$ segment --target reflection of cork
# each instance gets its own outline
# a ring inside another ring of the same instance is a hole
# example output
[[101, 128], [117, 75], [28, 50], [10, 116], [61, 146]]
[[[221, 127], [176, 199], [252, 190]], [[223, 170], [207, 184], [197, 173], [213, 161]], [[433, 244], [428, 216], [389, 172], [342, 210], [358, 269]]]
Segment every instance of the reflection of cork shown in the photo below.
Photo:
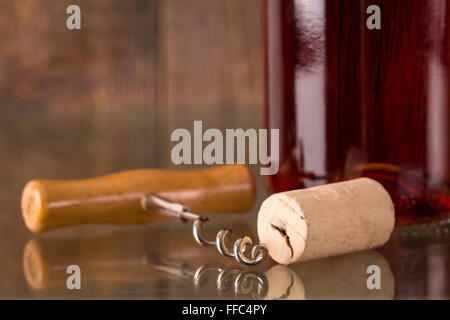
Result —
[[[350, 254], [304, 262], [292, 265], [288, 267], [280, 265], [275, 266], [265, 274], [268, 281], [268, 292], [265, 299], [277, 299], [298, 300], [309, 299], [313, 300], [324, 299], [383, 299], [387, 300], [394, 299], [395, 291], [395, 287], [394, 276], [386, 259], [378, 252], [374, 250], [369, 250]], [[367, 273], [367, 268], [372, 265], [380, 267], [380, 278], [381, 288], [370, 290], [367, 286], [367, 280], [373, 273]]]
[[268, 284], [268, 291], [265, 297], [265, 300], [302, 300], [306, 299], [305, 288], [302, 281], [299, 277], [293, 270], [288, 267], [281, 265], [276, 265], [269, 270], [265, 274]]
[[276, 261], [282, 264], [286, 264], [374, 248], [381, 246], [388, 241], [393, 230], [395, 222], [394, 206], [389, 195], [382, 185], [374, 180], [366, 178], [362, 178], [354, 180], [326, 185], [302, 190], [297, 190], [275, 194], [264, 201], [258, 215], [258, 233], [260, 240], [268, 249], [270, 256]]

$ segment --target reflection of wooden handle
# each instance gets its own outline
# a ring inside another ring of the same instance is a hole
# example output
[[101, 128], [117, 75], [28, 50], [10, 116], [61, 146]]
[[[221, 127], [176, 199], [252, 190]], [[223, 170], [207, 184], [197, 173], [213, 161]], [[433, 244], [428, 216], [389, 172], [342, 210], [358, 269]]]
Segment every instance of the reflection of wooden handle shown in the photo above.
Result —
[[[102, 288], [113, 283], [137, 283], [149, 285], [153, 280], [162, 281], [169, 275], [152, 262], [168, 260], [172, 261], [181, 268], [185, 267], [195, 269], [205, 264], [219, 264], [225, 266], [236, 266], [237, 262], [233, 259], [225, 258], [218, 254], [217, 250], [209, 250], [199, 246], [192, 236], [192, 227], [176, 223], [141, 228], [124, 228], [99, 235], [85, 237], [39, 237], [29, 240], [23, 251], [23, 269], [26, 281], [32, 289], [42, 291], [52, 291], [59, 290], [67, 292], [66, 282], [68, 275], [65, 270], [69, 265], [76, 264], [82, 269], [82, 288], [90, 288], [88, 294], [96, 288]], [[240, 219], [234, 219], [226, 224], [238, 235], [247, 235], [255, 239], [254, 230], [244, 221]], [[219, 229], [223, 228], [222, 222], [213, 221], [209, 223], [204, 235], [211, 240]]]
[[191, 171], [170, 171], [150, 169], [127, 171], [93, 179], [66, 181], [34, 180], [27, 184], [22, 195], [22, 209], [23, 217], [28, 228], [35, 232], [39, 232], [71, 225], [95, 223], [122, 224], [146, 224], [167, 219], [166, 217], [151, 211], [143, 211], [140, 206], [140, 199], [147, 193], [151, 192], [167, 199], [187, 205], [194, 213], [235, 212], [245, 212], [251, 208], [254, 197], [254, 186], [251, 173], [245, 165], [228, 165], [210, 169]]

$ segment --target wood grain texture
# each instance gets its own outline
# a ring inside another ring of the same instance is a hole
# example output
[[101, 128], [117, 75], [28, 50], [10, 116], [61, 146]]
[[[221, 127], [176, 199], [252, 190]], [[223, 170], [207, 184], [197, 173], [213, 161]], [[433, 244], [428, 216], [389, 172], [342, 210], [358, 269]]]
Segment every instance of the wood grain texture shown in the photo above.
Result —
[[[74, 1], [28, 0], [14, 1], [0, 0], [0, 174], [0, 260], [5, 262], [0, 268], [0, 296], [22, 296], [28, 292], [21, 270], [22, 249], [29, 235], [23, 223], [20, 211], [21, 191], [28, 180], [35, 179], [84, 179], [137, 168], [195, 169], [187, 166], [177, 167], [170, 162], [170, 134], [173, 129], [182, 127], [191, 129], [193, 120], [203, 120], [204, 127], [233, 128], [262, 127], [262, 66], [260, 1], [230, 0], [186, 1], [176, 0], [94, 0], [76, 0], [82, 11], [82, 31], [68, 31], [65, 25], [66, 9]], [[101, 232], [98, 227], [65, 230], [64, 235]]]
[[152, 193], [174, 202], [186, 205], [193, 212], [197, 214], [208, 213], [247, 212], [252, 206], [255, 192], [253, 178], [248, 168], [243, 165], [226, 165], [209, 169], [184, 171], [175, 171], [151, 169], [131, 170], [91, 179], [77, 180], [32, 180], [26, 186], [22, 195], [22, 214], [26, 225], [31, 231], [40, 232], [58, 228], [82, 224], [119, 224], [130, 225], [148, 224], [167, 220], [168, 217], [151, 208], [143, 208], [141, 200], [148, 194]]

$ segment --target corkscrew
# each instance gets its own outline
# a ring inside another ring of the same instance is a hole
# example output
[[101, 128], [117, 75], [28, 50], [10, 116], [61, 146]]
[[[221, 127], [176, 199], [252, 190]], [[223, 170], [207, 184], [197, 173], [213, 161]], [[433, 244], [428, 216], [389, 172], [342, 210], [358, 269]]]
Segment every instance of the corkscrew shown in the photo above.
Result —
[[245, 265], [255, 265], [263, 261], [267, 254], [264, 247], [259, 244], [253, 246], [251, 252], [246, 251], [253, 245], [250, 237], [242, 237], [235, 242], [233, 248], [227, 247], [231, 234], [231, 229], [224, 229], [218, 233], [215, 241], [208, 241], [202, 233], [203, 227], [209, 218], [199, 215], [205, 213], [245, 213], [251, 208], [254, 200], [255, 188], [251, 172], [245, 165], [226, 165], [206, 169], [187, 171], [178, 171], [154, 169], [145, 169], [126, 171], [95, 178], [79, 180], [32, 180], [25, 186], [22, 196], [22, 213], [26, 226], [32, 231], [38, 233], [69, 226], [84, 224], [148, 225], [172, 218], [184, 223], [193, 222], [193, 236], [200, 245], [211, 248], [217, 248], [222, 255], [235, 258], [239, 262]]
[[154, 210], [169, 217], [173, 218], [183, 223], [193, 222], [193, 235], [196, 242], [205, 247], [212, 248], [216, 248], [222, 256], [230, 257], [234, 257], [239, 263], [250, 266], [259, 264], [264, 260], [267, 255], [267, 250], [263, 245], [257, 244], [253, 246], [249, 256], [245, 254], [253, 244], [251, 238], [247, 236], [238, 239], [234, 244], [232, 250], [230, 250], [227, 243], [231, 237], [231, 229], [226, 228], [218, 232], [215, 241], [210, 241], [206, 240], [203, 234], [203, 225], [209, 221], [209, 218], [190, 212], [189, 208], [182, 204], [170, 201], [148, 192], [141, 200], [141, 206], [143, 210]]

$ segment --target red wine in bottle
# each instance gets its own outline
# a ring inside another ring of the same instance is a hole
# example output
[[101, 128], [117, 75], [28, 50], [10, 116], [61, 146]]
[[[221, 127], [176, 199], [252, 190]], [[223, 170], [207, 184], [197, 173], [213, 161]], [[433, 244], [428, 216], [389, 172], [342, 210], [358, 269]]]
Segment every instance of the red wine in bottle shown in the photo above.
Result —
[[[375, 179], [384, 185], [394, 200], [398, 225], [444, 218], [449, 216], [450, 204], [450, 0], [282, 0], [278, 1], [266, 0], [264, 13], [266, 46], [265, 77], [266, 124], [269, 129], [280, 128], [280, 168], [278, 174], [266, 178], [270, 190], [275, 192], [356, 178], [363, 176]], [[370, 28], [367, 19], [378, 19], [380, 29]], [[372, 5], [379, 7], [379, 15], [373, 16], [375, 12], [367, 9]]]

